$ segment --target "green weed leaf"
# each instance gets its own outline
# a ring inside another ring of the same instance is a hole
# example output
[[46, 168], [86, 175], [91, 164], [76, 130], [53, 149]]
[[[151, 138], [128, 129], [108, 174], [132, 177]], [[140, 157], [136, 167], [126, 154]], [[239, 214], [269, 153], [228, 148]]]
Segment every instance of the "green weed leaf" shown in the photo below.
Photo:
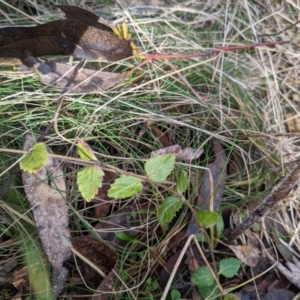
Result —
[[228, 278], [231, 278], [236, 275], [241, 265], [241, 261], [235, 258], [228, 258], [220, 260], [219, 269], [218, 275], [222, 275]]
[[199, 267], [192, 275], [191, 281], [196, 285], [197, 285], [199, 290], [200, 290], [204, 287], [214, 286], [215, 282], [214, 278], [207, 266], [201, 266], [203, 267]]
[[140, 179], [132, 176], [121, 175], [120, 178], [116, 179], [114, 183], [113, 183], [108, 191], [108, 196], [117, 199], [122, 199], [130, 197], [137, 194], [142, 191], [143, 187], [143, 186]]
[[165, 180], [170, 174], [174, 168], [175, 162], [175, 155], [173, 154], [165, 154], [163, 155], [159, 155], [152, 157], [146, 162], [145, 166], [145, 170], [147, 175], [149, 179], [155, 182], [161, 182]]
[[102, 177], [104, 176], [104, 172], [99, 168], [95, 166], [87, 166], [80, 170], [77, 174], [77, 184], [80, 192], [83, 198], [88, 202], [95, 197], [96, 194], [98, 189], [102, 186]]
[[204, 210], [200, 210], [197, 214], [197, 219], [199, 223], [202, 227], [207, 228], [211, 227], [217, 224], [219, 218], [217, 213], [209, 211]]
[[158, 209], [158, 219], [159, 223], [163, 226], [167, 225], [172, 219], [175, 215], [177, 211], [181, 208], [182, 204], [182, 201], [176, 197], [172, 196], [165, 198], [162, 203]]
[[31, 151], [24, 156], [20, 161], [20, 168], [24, 171], [26, 171], [30, 173], [34, 173], [36, 172], [45, 165], [48, 155], [48, 154], [45, 143], [39, 142], [34, 145]]
[[178, 177], [177, 182], [175, 188], [176, 191], [182, 194], [183, 193], [187, 190], [189, 181], [188, 180], [187, 172], [183, 170], [184, 171], [181, 171]]
[[77, 146], [78, 150], [78, 153], [81, 159], [86, 160], [93, 161], [97, 161], [97, 159], [93, 151], [88, 144], [83, 141], [82, 139], [77, 139], [79, 140], [76, 146]]
[[176, 289], [172, 289], [170, 295], [172, 300], [176, 300], [181, 299], [181, 295], [180, 291], [179, 291]]

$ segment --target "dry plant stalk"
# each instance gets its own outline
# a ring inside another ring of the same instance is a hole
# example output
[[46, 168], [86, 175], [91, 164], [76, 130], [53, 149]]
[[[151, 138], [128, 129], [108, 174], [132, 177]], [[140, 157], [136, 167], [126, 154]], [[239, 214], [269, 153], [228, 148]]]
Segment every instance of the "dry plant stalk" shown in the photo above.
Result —
[[230, 230], [226, 232], [225, 237], [226, 242], [232, 242], [239, 236], [252, 226], [263, 216], [269, 213], [278, 202], [286, 197], [294, 187], [298, 183], [300, 175], [300, 164], [297, 164], [290, 172], [286, 177], [272, 193], [268, 197], [264, 199], [262, 203], [256, 207], [244, 221], [235, 228]]

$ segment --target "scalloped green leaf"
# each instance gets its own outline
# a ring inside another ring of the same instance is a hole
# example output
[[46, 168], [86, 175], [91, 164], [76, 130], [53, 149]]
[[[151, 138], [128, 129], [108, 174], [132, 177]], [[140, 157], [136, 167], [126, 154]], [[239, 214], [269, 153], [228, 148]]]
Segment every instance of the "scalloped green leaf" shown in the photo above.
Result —
[[215, 212], [204, 210], [200, 210], [197, 214], [197, 220], [202, 227], [207, 228], [214, 226], [218, 223], [219, 217], [217, 213]]
[[182, 170], [179, 175], [177, 181], [175, 188], [176, 191], [182, 194], [183, 193], [187, 190], [189, 181], [188, 178], [187, 172], [183, 170]]
[[20, 168], [24, 171], [26, 171], [30, 173], [35, 173], [45, 165], [48, 155], [48, 154], [45, 143], [39, 142], [34, 145], [31, 151], [26, 154], [20, 161]]
[[182, 206], [182, 200], [179, 199], [179, 198], [172, 196], [168, 196], [170, 197], [165, 198], [160, 206], [159, 205], [157, 216], [158, 214], [158, 220], [160, 224], [164, 227], [165, 226], [172, 220], [176, 213]]
[[98, 190], [98, 188], [102, 187], [102, 177], [104, 176], [104, 172], [99, 167], [93, 166], [89, 166], [82, 168], [77, 174], [77, 184], [80, 192], [83, 198], [88, 202], [92, 200], [95, 196]]
[[226, 259], [222, 259], [219, 264], [219, 270], [218, 274], [221, 275], [222, 275], [228, 278], [231, 278], [236, 275], [241, 265], [241, 261], [235, 258], [224, 258]]
[[199, 290], [204, 287], [212, 286], [216, 283], [215, 282], [214, 278], [207, 266], [201, 266], [203, 267], [199, 267], [192, 275], [191, 280], [195, 285], [197, 285]]
[[157, 155], [153, 157], [152, 157], [148, 160], [147, 161], [145, 165], [145, 170], [147, 175], [149, 179], [155, 182], [161, 182], [165, 180], [171, 173], [174, 168], [175, 164], [175, 155], [170, 153], [170, 154]]
[[83, 141], [82, 139], [78, 139], [78, 143], [76, 145], [78, 149], [78, 153], [81, 159], [91, 161], [97, 161], [97, 159], [93, 151], [88, 144]]
[[143, 187], [142, 183], [140, 179], [132, 176], [121, 175], [120, 178], [116, 179], [114, 183], [113, 183], [108, 191], [108, 196], [112, 198], [118, 199], [122, 199], [130, 197], [135, 195], [142, 191]]

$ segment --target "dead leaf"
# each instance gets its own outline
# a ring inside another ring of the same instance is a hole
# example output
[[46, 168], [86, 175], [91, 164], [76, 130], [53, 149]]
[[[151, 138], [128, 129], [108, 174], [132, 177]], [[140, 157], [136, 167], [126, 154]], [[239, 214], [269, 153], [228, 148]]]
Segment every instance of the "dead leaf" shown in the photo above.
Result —
[[[73, 238], [72, 241], [73, 248], [79, 252], [103, 271], [109, 274], [102, 280], [99, 286], [97, 283], [97, 289], [100, 293], [99, 295], [95, 294], [92, 299], [95, 300], [102, 300], [111, 299], [110, 295], [106, 293], [113, 291], [117, 277], [115, 274], [118, 268], [118, 259], [117, 252], [102, 242], [90, 236], [81, 237]], [[93, 274], [92, 269], [88, 272]], [[101, 294], [100, 292], [105, 292], [105, 294]], [[99, 278], [99, 274], [94, 274], [97, 275]]]
[[234, 253], [238, 259], [239, 259], [245, 264], [249, 266], [253, 267], [257, 266], [258, 263], [262, 263], [262, 260], [265, 260], [265, 256], [263, 251], [262, 251], [260, 243], [257, 237], [253, 233], [249, 232], [247, 232], [247, 245], [230, 245], [226, 244]]
[[104, 273], [109, 273], [115, 265], [117, 261], [117, 253], [110, 247], [106, 245], [106, 244], [95, 238], [90, 236], [84, 236], [72, 238], [72, 245], [74, 249], [84, 256], [89, 260], [97, 265]]
[[145, 127], [150, 130], [159, 141], [163, 147], [167, 148], [173, 145], [173, 144], [169, 136], [167, 131], [165, 132], [164, 132], [157, 126], [153, 124], [152, 123], [151, 121], [147, 121], [146, 123], [145, 121]]
[[276, 268], [294, 285], [299, 289], [300, 289], [300, 262], [294, 255], [292, 258], [293, 262], [286, 262], [287, 267], [286, 267], [281, 263], [273, 258], [273, 256], [266, 251], [266, 253], [270, 261], [274, 264], [276, 264]]
[[176, 155], [176, 159], [180, 161], [191, 161], [200, 157], [203, 153], [203, 149], [195, 150], [193, 148], [189, 147], [182, 150], [181, 146], [177, 144], [170, 146], [160, 149], [156, 150], [151, 152], [151, 157], [156, 155], [172, 153]]
[[24, 50], [29, 50], [36, 57], [48, 55], [73, 55], [74, 57], [91, 60], [96, 59], [100, 59], [106, 61], [117, 61], [129, 57], [133, 55], [133, 50], [131, 46], [131, 42], [119, 36], [111, 34], [107, 31], [90, 26], [76, 20], [58, 20], [32, 27], [10, 27], [0, 28], [0, 57], [7, 59], [22, 59]]
[[27, 66], [32, 68], [39, 76], [41, 82], [57, 89], [67, 91], [72, 94], [99, 93], [110, 88], [123, 80], [124, 80], [124, 74], [105, 72], [91, 70], [86, 68], [75, 71], [75, 68], [66, 64], [51, 62], [43, 62], [35, 57], [28, 51], [26, 51], [26, 58], [24, 57], [23, 61]]
[[55, 5], [65, 13], [67, 19], [71, 19], [76, 20], [85, 24], [105, 31], [112, 32], [112, 28], [111, 27], [105, 20], [90, 12], [84, 9], [80, 8], [76, 6], [64, 5]]
[[296, 294], [293, 292], [289, 290], [279, 289], [274, 289], [267, 293], [263, 294], [259, 294], [259, 299], [258, 296], [257, 291], [252, 292], [248, 293], [241, 293], [241, 295], [240, 300], [251, 300], [255, 299], [264, 300], [290, 300], [294, 299], [294, 298]]
[[[22, 178], [25, 192], [33, 212], [34, 217], [42, 244], [45, 252], [52, 267], [53, 292], [57, 297], [62, 289], [64, 283], [67, 279], [68, 275], [67, 269], [63, 267], [63, 262], [69, 258], [71, 254], [68, 242], [70, 236], [68, 214], [68, 208], [66, 204], [66, 186], [63, 172], [61, 168], [60, 163], [57, 159], [48, 157], [45, 167], [39, 170], [35, 175], [27, 172], [22, 172]], [[24, 149], [29, 151], [34, 144], [33, 136], [27, 134]], [[51, 153], [51, 149], [46, 150]]]
[[[202, 182], [197, 201], [196, 205], [200, 208], [206, 210], [210, 210], [211, 205], [211, 201], [213, 201], [213, 211], [217, 212], [223, 195], [226, 179], [226, 157], [225, 152], [221, 144], [218, 140], [213, 140], [213, 148], [216, 158], [213, 163], [210, 163], [207, 167], [211, 172], [206, 171]], [[211, 200], [211, 195], [214, 197]], [[210, 190], [212, 186], [213, 190]], [[212, 177], [212, 182], [210, 181]]]
[[290, 113], [285, 113], [285, 115], [286, 121], [285, 121], [287, 126], [290, 133], [295, 133], [299, 134], [300, 130], [300, 119], [297, 115]]
[[109, 171], [105, 171], [105, 174], [102, 180], [102, 187], [98, 189], [98, 192], [94, 199], [92, 200], [95, 204], [95, 208], [93, 216], [93, 218], [98, 219], [106, 216], [108, 213], [110, 209], [111, 203], [112, 198], [108, 197], [108, 191], [110, 187], [110, 183], [112, 183], [116, 177], [117, 175], [114, 173]]

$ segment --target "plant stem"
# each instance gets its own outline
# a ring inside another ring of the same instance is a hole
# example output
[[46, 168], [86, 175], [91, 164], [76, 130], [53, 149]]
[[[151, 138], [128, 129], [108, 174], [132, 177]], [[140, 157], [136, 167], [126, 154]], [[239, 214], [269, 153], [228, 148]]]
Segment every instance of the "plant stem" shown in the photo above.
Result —
[[144, 65], [153, 60], [162, 59], [179, 59], [192, 58], [209, 56], [224, 52], [247, 49], [253, 49], [259, 47], [267, 46], [268, 47], [274, 47], [272, 46], [287, 44], [291, 42], [290, 40], [285, 40], [287, 41], [276, 41], [256, 43], [251, 44], [247, 45], [225, 46], [217, 49], [213, 49], [208, 51], [188, 54], [165, 54], [161, 53], [157, 54], [151, 54], [147, 53], [139, 55], [144, 59], [144, 60], [126, 73], [125, 73], [124, 77], [126, 77], [130, 75], [136, 70], [140, 68]]

